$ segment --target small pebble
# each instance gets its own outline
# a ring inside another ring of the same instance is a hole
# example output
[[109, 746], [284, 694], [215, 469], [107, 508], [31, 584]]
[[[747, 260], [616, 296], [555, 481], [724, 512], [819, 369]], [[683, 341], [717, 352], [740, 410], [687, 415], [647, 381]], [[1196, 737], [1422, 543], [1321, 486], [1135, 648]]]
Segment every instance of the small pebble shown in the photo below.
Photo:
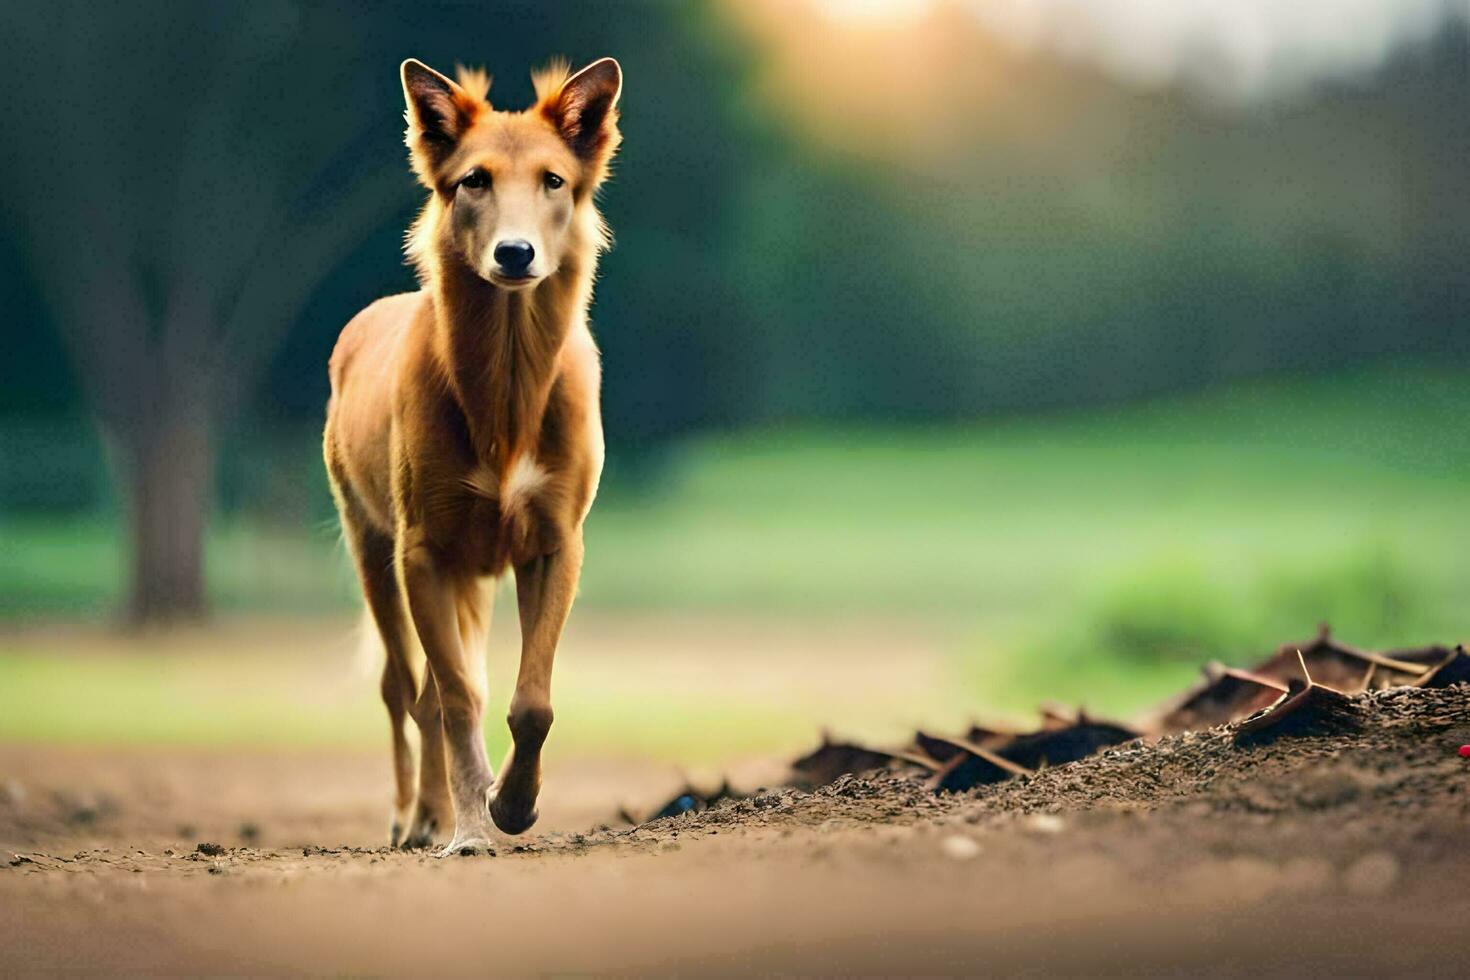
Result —
[[961, 835], [952, 835], [945, 838], [941, 844], [941, 849], [946, 856], [955, 860], [969, 860], [979, 855], [981, 851], [980, 845], [971, 838]]
[[1027, 819], [1025, 825], [1026, 829], [1034, 833], [1043, 834], [1059, 834], [1065, 829], [1065, 822], [1055, 814], [1034, 814]]

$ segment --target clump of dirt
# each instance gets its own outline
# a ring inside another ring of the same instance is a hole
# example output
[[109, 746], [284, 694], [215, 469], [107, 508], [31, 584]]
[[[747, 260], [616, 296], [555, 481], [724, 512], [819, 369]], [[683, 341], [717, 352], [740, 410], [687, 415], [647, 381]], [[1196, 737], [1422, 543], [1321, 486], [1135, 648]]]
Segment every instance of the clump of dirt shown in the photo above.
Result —
[[[1355, 733], [1304, 734], [1263, 744], [1239, 744], [1229, 727], [1164, 736], [1151, 744], [1141, 740], [1106, 749], [1092, 757], [1002, 782], [978, 786], [965, 793], [936, 795], [922, 770], [881, 770], [845, 775], [813, 791], [783, 787], [647, 826], [642, 834], [664, 827], [693, 832], [740, 826], [823, 824], [829, 822], [906, 822], [949, 814], [984, 815], [1076, 812], [1100, 808], [1115, 810], [1159, 809], [1187, 805], [1200, 812], [1256, 811], [1300, 807], [1317, 810], [1392, 796], [1396, 810], [1409, 811], [1467, 791], [1456, 746], [1470, 740], [1470, 686], [1437, 689], [1397, 688], [1362, 693], [1347, 699], [1358, 723]], [[605, 832], [610, 839], [640, 834], [636, 829]]]
[[[1200, 811], [1259, 810], [1262, 801], [1273, 798], [1317, 809], [1335, 799], [1394, 796], [1396, 808], [1411, 809], [1465, 791], [1463, 780], [1450, 778], [1460, 771], [1451, 743], [1470, 735], [1470, 688], [1400, 688], [1364, 693], [1348, 699], [1358, 723], [1355, 733], [1304, 735], [1263, 744], [1239, 744], [1228, 727], [1167, 736], [1152, 744], [1136, 743], [1108, 750], [1074, 765], [1043, 771], [1028, 779], [977, 791], [974, 797], [986, 810], [1081, 810], [1100, 806], [1118, 808], [1165, 808], [1185, 803]], [[1344, 786], [1344, 778], [1354, 786], [1350, 792], [1323, 793], [1326, 785]]]
[[[798, 823], [825, 820], [892, 820], [958, 804], [924, 795], [964, 793], [1026, 811], [1026, 793], [1043, 792], [1049, 809], [1067, 805], [1068, 793], [1084, 795], [1072, 805], [1153, 806], [1184, 797], [1213, 810], [1225, 797], [1247, 808], [1286, 796], [1320, 801], [1321, 773], [1345, 786], [1337, 765], [1314, 768], [1315, 760], [1350, 752], [1360, 773], [1347, 779], [1351, 783], [1400, 788], [1407, 778], [1402, 762], [1436, 739], [1470, 736], [1465, 714], [1470, 659], [1462, 645], [1376, 653], [1341, 644], [1324, 625], [1310, 642], [1285, 645], [1249, 671], [1208, 665], [1202, 682], [1133, 723], [1109, 722], [1056, 708], [1046, 709], [1038, 731], [1018, 732], [975, 726], [959, 737], [917, 732], [910, 746], [874, 747], [824, 736], [817, 749], [792, 761], [788, 787], [742, 795], [725, 784], [714, 798], [688, 790], [651, 814], [650, 821], [691, 813], [702, 814], [700, 827], [743, 818], [765, 825], [775, 816]], [[1268, 787], [1260, 781], [1288, 771], [1295, 786]], [[1368, 759], [1393, 778], [1369, 775]], [[740, 801], [712, 809], [720, 798]], [[1224, 797], [1205, 791], [1218, 786]]]

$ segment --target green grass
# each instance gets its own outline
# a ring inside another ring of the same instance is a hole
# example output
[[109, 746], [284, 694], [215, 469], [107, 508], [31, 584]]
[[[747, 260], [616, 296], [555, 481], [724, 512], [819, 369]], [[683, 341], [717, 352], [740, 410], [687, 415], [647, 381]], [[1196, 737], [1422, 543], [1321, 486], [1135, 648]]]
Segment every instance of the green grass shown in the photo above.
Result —
[[[37, 646], [12, 642], [0, 651], [0, 741], [96, 745], [188, 745], [209, 748], [318, 747], [386, 750], [388, 729], [373, 679], [343, 668], [343, 659], [317, 649], [292, 658], [256, 651], [244, 656], [211, 656], [209, 651], [130, 649], [124, 656], [114, 643], [80, 643], [80, 650], [58, 656], [54, 637]], [[693, 703], [669, 691], [629, 682], [614, 690], [576, 682], [576, 672], [564, 671], [570, 679], [559, 686], [554, 751], [557, 755], [656, 758], [669, 764], [704, 765], [744, 754], [789, 752], [815, 737], [809, 718], [800, 712], [745, 700], [720, 703], [715, 711], [707, 697]], [[491, 756], [498, 761], [509, 747], [509, 735], [498, 711], [487, 712], [486, 735]], [[305, 657], [314, 656], [318, 663], [303, 667]], [[497, 692], [502, 706], [508, 692]]]
[[[709, 612], [780, 619], [890, 616], [949, 623], [974, 638], [955, 649], [956, 667], [982, 706], [1014, 709], [1042, 695], [1083, 701], [1101, 710], [1125, 710], [1185, 681], [1205, 658], [1246, 661], [1328, 619], [1348, 641], [1375, 646], [1453, 640], [1470, 634], [1470, 417], [1465, 396], [1470, 374], [1421, 368], [1361, 371], [1328, 379], [1263, 382], [1116, 409], [928, 428], [790, 429], [693, 441], [638, 484], [622, 478], [615, 458], [588, 527], [589, 553], [580, 602], [584, 609]], [[240, 518], [218, 523], [209, 542], [210, 586], [219, 608], [301, 612], [352, 607], [354, 584], [329, 528], [275, 528]], [[100, 615], [116, 607], [121, 589], [119, 532], [106, 520], [63, 523], [11, 519], [0, 524], [0, 615]]]
[[0, 740], [36, 739], [69, 743], [189, 743], [207, 746], [265, 744], [364, 744], [387, 728], [373, 704], [375, 688], [366, 678], [354, 696], [337, 699], [291, 695], [265, 663], [251, 661], [246, 671], [239, 660], [162, 656], [146, 650], [127, 656], [87, 651], [65, 656], [12, 643], [0, 655], [0, 672], [6, 680], [0, 695]]

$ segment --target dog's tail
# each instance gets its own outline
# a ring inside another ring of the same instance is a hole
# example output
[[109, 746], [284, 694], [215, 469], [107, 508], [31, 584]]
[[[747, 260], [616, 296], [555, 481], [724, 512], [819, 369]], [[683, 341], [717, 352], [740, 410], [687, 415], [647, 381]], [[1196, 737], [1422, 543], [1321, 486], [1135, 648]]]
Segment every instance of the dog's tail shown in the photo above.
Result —
[[[386, 663], [387, 652], [377, 622], [365, 606], [355, 627], [353, 665], [355, 674], [375, 680], [381, 676]], [[415, 630], [408, 627], [401, 647], [408, 661], [407, 665], [414, 679], [416, 691], [423, 679], [425, 656]], [[407, 621], [407, 611], [403, 619]]]
[[353, 673], [363, 678], [377, 678], [381, 673], [385, 663], [386, 651], [377, 626], [369, 610], [364, 606], [353, 631]]

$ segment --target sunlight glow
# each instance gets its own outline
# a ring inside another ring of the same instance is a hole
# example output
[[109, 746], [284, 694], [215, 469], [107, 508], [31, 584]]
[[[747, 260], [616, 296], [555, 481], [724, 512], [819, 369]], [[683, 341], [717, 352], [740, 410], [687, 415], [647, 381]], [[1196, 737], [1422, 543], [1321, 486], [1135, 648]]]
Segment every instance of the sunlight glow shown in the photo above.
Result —
[[[938, 43], [954, 41], [967, 22], [1025, 58], [1039, 53], [1096, 66], [1120, 82], [1144, 89], [1179, 87], [1225, 103], [1243, 105], [1307, 95], [1324, 82], [1347, 81], [1376, 72], [1401, 52], [1425, 44], [1449, 23], [1470, 31], [1470, 0], [1086, 0], [807, 0], [799, 4], [789, 0], [730, 0], [738, 7], [760, 6], [777, 26], [805, 25], [801, 48], [803, 58], [857, 38], [882, 39], [890, 49], [909, 44], [922, 31], [945, 35]], [[817, 25], [793, 12], [799, 7], [814, 15]]]
[[816, 0], [816, 6], [825, 15], [833, 20], [854, 24], [864, 24], [874, 26], [893, 26], [920, 20], [934, 8], [936, 0]]

